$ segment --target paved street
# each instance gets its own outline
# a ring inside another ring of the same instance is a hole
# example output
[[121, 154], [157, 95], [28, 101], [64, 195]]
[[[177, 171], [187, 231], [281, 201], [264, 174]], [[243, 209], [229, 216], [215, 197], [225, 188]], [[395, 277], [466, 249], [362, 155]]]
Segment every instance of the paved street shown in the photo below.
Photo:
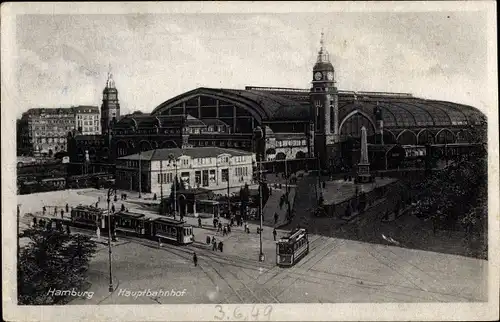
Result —
[[[241, 232], [234, 232], [231, 238], [234, 247], [224, 248], [224, 253], [213, 252], [198, 244], [183, 247], [164, 244], [160, 249], [155, 242], [133, 238], [121, 239], [122, 243], [113, 249], [113, 273], [116, 290], [111, 296], [108, 291], [108, 264], [106, 246], [101, 249], [91, 263], [89, 277], [92, 284], [90, 290], [95, 292], [93, 299], [77, 299], [70, 304], [216, 303], [243, 303], [272, 302], [276, 303], [319, 302], [457, 302], [486, 300], [486, 261], [463, 257], [359, 242], [315, 235], [311, 237], [311, 253], [292, 268], [284, 269], [274, 266], [274, 257], [268, 257], [264, 263], [258, 263], [255, 240]], [[186, 290], [186, 296], [166, 296], [155, 298], [145, 296], [136, 298], [120, 295], [120, 290], [140, 291], [147, 289], [152, 291], [167, 290]], [[198, 267], [194, 267], [191, 256], [195, 250], [199, 259]], [[267, 236], [265, 240], [266, 250], [274, 246]]]
[[[202, 228], [197, 227], [197, 218], [186, 218], [188, 222], [194, 225], [195, 243], [188, 246], [175, 246], [164, 243], [160, 249], [157, 242], [131, 237], [120, 237], [117, 243], [113, 245], [113, 274], [115, 290], [111, 295], [108, 291], [109, 276], [107, 247], [104, 240], [99, 245], [99, 251], [91, 262], [89, 273], [90, 291], [95, 293], [91, 299], [77, 298], [70, 304], [212, 303], [242, 303], [273, 302], [277, 303], [322, 302], [344, 303], [351, 302], [442, 302], [486, 301], [486, 291], [487, 261], [442, 253], [398, 247], [389, 244], [381, 238], [382, 233], [389, 233], [376, 217], [381, 210], [376, 208], [347, 226], [339, 220], [313, 217], [309, 209], [314, 204], [313, 179], [305, 177], [297, 186], [295, 208], [297, 215], [285, 230], [278, 230], [278, 237], [288, 229], [299, 224], [310, 229], [310, 253], [295, 266], [287, 269], [279, 268], [275, 265], [275, 247], [271, 227], [265, 227], [263, 234], [263, 250], [267, 259], [262, 263], [258, 262], [259, 246], [259, 237], [256, 224], [250, 224], [251, 234], [243, 232], [243, 227], [235, 227], [229, 235], [223, 236], [213, 228], [212, 219], [202, 219]], [[97, 196], [101, 195], [101, 206], [105, 207], [103, 190], [80, 190], [18, 196], [22, 212], [39, 211], [43, 205], [88, 204], [97, 202]], [[153, 291], [185, 291], [185, 296], [126, 296], [127, 292], [148, 290]], [[224, 242], [224, 252], [214, 252], [204, 243], [207, 235], [213, 236]], [[197, 253], [199, 261], [196, 268], [192, 261], [193, 252]], [[275, 189], [272, 195], [281, 195]], [[128, 208], [134, 205], [124, 202]], [[82, 231], [89, 235], [94, 232]]]

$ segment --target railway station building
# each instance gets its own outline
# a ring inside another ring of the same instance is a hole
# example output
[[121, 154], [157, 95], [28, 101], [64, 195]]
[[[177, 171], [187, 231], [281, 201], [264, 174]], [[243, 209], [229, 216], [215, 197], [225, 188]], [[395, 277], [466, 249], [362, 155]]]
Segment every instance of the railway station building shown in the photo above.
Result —
[[109, 164], [122, 157], [144, 151], [177, 148], [206, 147], [241, 150], [255, 153], [257, 160], [280, 165], [285, 160], [293, 162], [299, 160], [320, 160], [322, 168], [351, 167], [358, 163], [361, 132], [362, 125], [367, 129], [371, 168], [387, 169], [413, 165], [432, 154], [436, 157], [456, 157], [484, 147], [487, 124], [485, 115], [472, 106], [439, 100], [420, 98], [408, 93], [349, 91], [338, 89], [335, 71], [328, 52], [322, 42], [314, 65], [309, 76], [312, 86], [308, 88], [285, 88], [248, 86], [243, 89], [213, 88], [200, 87], [171, 98], [157, 106], [151, 113], [135, 113], [120, 117], [120, 107], [117, 101], [117, 91], [113, 84], [113, 93], [103, 92], [103, 108], [105, 112], [100, 118], [111, 125], [102, 127], [104, 135], [108, 136]]

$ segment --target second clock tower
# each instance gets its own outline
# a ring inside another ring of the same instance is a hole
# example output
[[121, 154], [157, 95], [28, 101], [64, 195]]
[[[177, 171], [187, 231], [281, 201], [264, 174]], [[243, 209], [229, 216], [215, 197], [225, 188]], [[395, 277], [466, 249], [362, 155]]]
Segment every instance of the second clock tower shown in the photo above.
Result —
[[335, 144], [338, 140], [338, 92], [335, 86], [335, 72], [330, 60], [328, 52], [324, 47], [323, 32], [321, 35], [321, 46], [318, 54], [317, 61], [313, 68], [313, 74], [312, 87], [310, 91], [311, 112], [310, 110], [311, 120], [314, 124], [314, 150], [319, 157], [323, 167], [329, 166], [335, 156]]

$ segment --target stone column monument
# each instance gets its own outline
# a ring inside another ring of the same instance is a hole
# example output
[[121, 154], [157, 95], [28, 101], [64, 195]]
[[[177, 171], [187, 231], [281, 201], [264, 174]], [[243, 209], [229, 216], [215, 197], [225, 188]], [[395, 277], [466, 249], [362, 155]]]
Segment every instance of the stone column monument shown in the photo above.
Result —
[[366, 128], [362, 125], [361, 132], [361, 143], [360, 156], [360, 160], [357, 166], [357, 170], [356, 177], [358, 183], [367, 183], [373, 180], [372, 176], [370, 173], [370, 165], [368, 157], [367, 136], [367, 132]]

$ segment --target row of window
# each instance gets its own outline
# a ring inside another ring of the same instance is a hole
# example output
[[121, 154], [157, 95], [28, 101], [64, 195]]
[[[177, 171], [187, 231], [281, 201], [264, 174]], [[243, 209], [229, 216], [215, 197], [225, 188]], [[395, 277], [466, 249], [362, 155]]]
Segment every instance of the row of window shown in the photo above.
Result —
[[87, 126], [92, 125], [97, 126], [99, 125], [99, 121], [95, 120], [97, 121], [78, 121], [78, 126], [81, 127], [82, 125]]
[[237, 177], [246, 176], [248, 175], [248, 167], [238, 167], [236, 168], [235, 169], [235, 174]]
[[[67, 149], [66, 148], [64, 145], [59, 145], [61, 146], [55, 146], [53, 147], [55, 151], [59, 151], [59, 150], [63, 151]], [[37, 151], [41, 151], [42, 149], [43, 148], [39, 145], [37, 145], [33, 148]]]
[[69, 128], [67, 128], [67, 129], [59, 131], [45, 132], [35, 132], [34, 131], [33, 136], [38, 136], [44, 137], [51, 136], [55, 136], [59, 137], [66, 136], [68, 131], [71, 129]]
[[84, 119], [82, 120], [90, 120], [99, 119], [99, 115], [97, 113], [94, 115], [78, 115], [78, 119], [80, 120]]
[[287, 147], [300, 146], [304, 146], [307, 144], [305, 139], [301, 139], [303, 140], [288, 140], [276, 141], [276, 146], [279, 147]]
[[39, 143], [64, 143], [66, 142], [66, 138], [62, 137], [64, 138], [40, 138], [36, 139], [36, 142]]
[[82, 130], [82, 132], [99, 132], [99, 127], [83, 127]]
[[64, 119], [50, 119], [46, 120], [40, 119], [32, 119], [32, 123], [37, 124], [63, 124], [74, 123], [74, 119], [72, 118], [66, 118]]
[[[50, 126], [52, 127], [46, 126], [35, 126], [37, 127], [29, 128], [29, 130], [36, 131], [42, 131], [41, 133], [46, 133], [44, 132], [43, 131], [50, 131], [61, 132], [68, 131], [73, 127], [69, 126], [65, 126], [63, 127], [57, 126]], [[35, 133], [39, 133], [41, 132], [37, 132]]]
[[176, 237], [177, 235], [177, 227], [174, 227], [163, 224], [158, 224], [157, 222], [156, 227], [156, 231], [163, 234], [173, 237]]
[[173, 173], [159, 173], [158, 176], [158, 180], [157, 180], [159, 184], [166, 184], [174, 182], [174, 177]]
[[234, 147], [238, 148], [239, 147], [246, 148], [251, 147], [251, 142], [245, 141], [233, 141], [219, 140], [215, 141], [215, 140], [210, 141], [204, 140], [206, 141], [198, 140], [190, 140], [190, 143], [194, 146], [211, 146], [230, 147]]

